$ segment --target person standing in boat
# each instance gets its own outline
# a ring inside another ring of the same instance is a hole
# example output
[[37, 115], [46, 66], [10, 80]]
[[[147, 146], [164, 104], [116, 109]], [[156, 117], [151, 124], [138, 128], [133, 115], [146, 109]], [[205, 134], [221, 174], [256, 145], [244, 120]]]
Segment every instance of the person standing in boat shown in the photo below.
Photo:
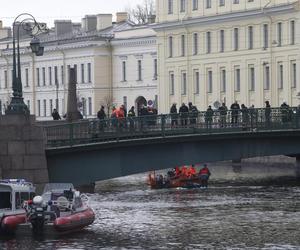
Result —
[[207, 164], [204, 164], [204, 166], [199, 172], [199, 174], [201, 182], [201, 187], [207, 187], [208, 185], [208, 181], [211, 174], [207, 166]]

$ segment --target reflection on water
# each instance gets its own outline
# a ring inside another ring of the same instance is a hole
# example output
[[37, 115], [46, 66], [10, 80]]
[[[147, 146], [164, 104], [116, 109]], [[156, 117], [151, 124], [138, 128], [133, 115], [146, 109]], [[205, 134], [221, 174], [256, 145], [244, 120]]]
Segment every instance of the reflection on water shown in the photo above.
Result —
[[[60, 238], [44, 239], [35, 239], [28, 236], [0, 240], [0, 249], [158, 249], [300, 249], [300, 186], [294, 181], [286, 182], [288, 178], [284, 178], [284, 186], [278, 176], [292, 176], [294, 169], [288, 167], [283, 171], [279, 168], [268, 169], [253, 167], [234, 174], [229, 167], [210, 167], [214, 177], [208, 190], [195, 189], [191, 190], [178, 189], [160, 190], [151, 190], [145, 185], [146, 174], [127, 177], [98, 183], [97, 188], [98, 193], [92, 196], [91, 204], [97, 215], [95, 223], [83, 232]], [[229, 178], [235, 180], [228, 183]], [[262, 178], [258, 182], [258, 176]]]

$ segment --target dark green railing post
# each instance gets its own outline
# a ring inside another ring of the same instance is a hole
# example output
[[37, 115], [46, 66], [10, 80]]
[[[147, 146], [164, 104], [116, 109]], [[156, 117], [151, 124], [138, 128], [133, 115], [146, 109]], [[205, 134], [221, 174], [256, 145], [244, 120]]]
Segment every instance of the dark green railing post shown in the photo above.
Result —
[[166, 117], [165, 115], [161, 115], [161, 132], [163, 137], [165, 137], [165, 131]]
[[70, 146], [74, 145], [74, 125], [75, 124], [71, 123], [69, 125], [69, 142]]

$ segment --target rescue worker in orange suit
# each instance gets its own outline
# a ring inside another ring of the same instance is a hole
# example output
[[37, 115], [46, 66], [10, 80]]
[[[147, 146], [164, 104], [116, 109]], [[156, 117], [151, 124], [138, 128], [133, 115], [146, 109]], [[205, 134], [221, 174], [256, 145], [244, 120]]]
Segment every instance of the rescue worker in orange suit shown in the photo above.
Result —
[[175, 167], [175, 177], [177, 178], [181, 175], [181, 171], [179, 167], [177, 167], [179, 166]]
[[186, 166], [183, 166], [181, 170], [181, 174], [183, 177], [187, 177], [188, 175], [188, 171]]
[[189, 169], [189, 173], [190, 177], [194, 177], [196, 174], [196, 168], [195, 170], [194, 165], [191, 165]]
[[119, 128], [123, 128], [125, 123], [124, 117], [125, 119], [124, 105], [120, 105], [122, 106], [116, 110], [116, 117], [118, 121], [119, 127]]
[[204, 164], [204, 166], [199, 172], [199, 174], [201, 182], [201, 187], [207, 187], [208, 185], [208, 180], [211, 174], [206, 164]]

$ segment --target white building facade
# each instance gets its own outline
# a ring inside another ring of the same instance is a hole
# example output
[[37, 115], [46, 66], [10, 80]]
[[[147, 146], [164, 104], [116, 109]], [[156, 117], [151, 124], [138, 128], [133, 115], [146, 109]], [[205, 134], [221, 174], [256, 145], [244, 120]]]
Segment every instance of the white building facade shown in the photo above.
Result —
[[157, 33], [159, 80], [159, 112], [168, 112], [172, 103], [192, 102], [202, 110], [206, 109], [208, 105], [225, 102], [229, 107], [235, 100], [248, 106], [263, 107], [265, 101], [269, 100], [273, 107], [278, 106], [284, 101], [291, 105], [295, 106], [299, 104], [300, 81], [299, 28], [300, 9], [298, 0], [238, 0], [234, 1], [214, 0], [157, 0], [157, 23], [154, 28]]
[[[68, 73], [70, 67], [77, 67], [77, 89], [78, 107], [85, 118], [94, 118], [101, 105], [108, 106], [118, 106], [124, 104], [128, 106], [136, 106], [138, 97], [144, 97], [146, 101], [155, 99], [157, 92], [156, 81], [146, 81], [148, 65], [153, 65], [153, 59], [156, 55], [155, 38], [128, 32], [135, 29], [134, 24], [126, 20], [126, 13], [119, 13], [116, 24], [112, 22], [112, 14], [102, 14], [95, 16], [85, 16], [81, 25], [75, 24], [68, 20], [55, 21], [55, 28], [48, 34], [39, 37], [45, 47], [44, 55], [40, 57], [34, 56], [28, 48], [31, 39], [24, 37], [21, 42], [21, 54], [23, 93], [25, 103], [29, 107], [31, 114], [35, 114], [38, 120], [50, 120], [53, 109], [57, 108], [61, 116], [66, 113], [68, 90]], [[9, 32], [0, 33], [0, 81], [0, 101], [1, 113], [4, 113], [5, 109], [9, 103], [12, 93], [12, 40]], [[120, 81], [120, 76], [118, 72], [122, 72], [123, 66], [119, 58], [127, 58], [128, 65], [126, 83]], [[141, 67], [133, 67], [134, 59], [138, 54], [141, 59]], [[132, 75], [142, 75], [140, 82]], [[123, 38], [117, 38], [121, 32], [124, 32]], [[152, 32], [144, 26], [144, 32]], [[7, 27], [1, 30], [8, 31]], [[126, 43], [130, 48], [126, 49]]]

